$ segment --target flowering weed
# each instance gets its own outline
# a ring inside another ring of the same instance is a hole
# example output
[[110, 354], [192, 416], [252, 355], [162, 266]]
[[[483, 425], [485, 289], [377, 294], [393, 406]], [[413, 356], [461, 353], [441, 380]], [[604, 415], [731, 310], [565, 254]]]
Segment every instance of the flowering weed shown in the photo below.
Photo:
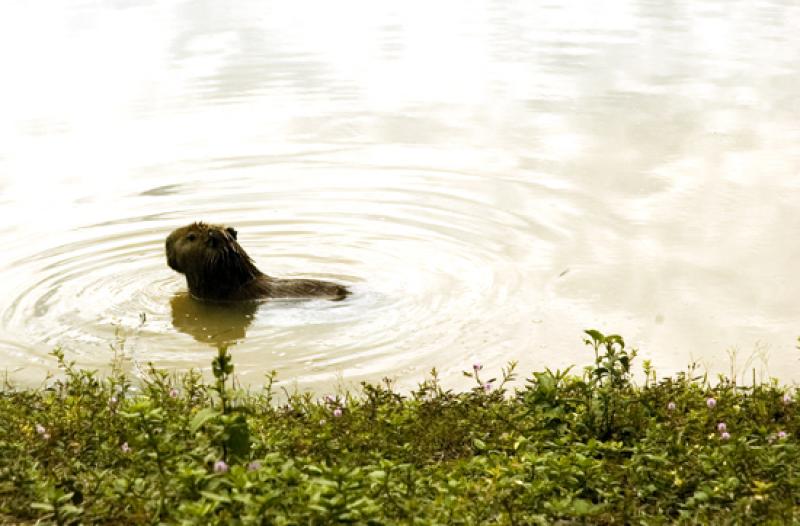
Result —
[[66, 374], [49, 388], [0, 390], [0, 522], [75, 524], [341, 524], [666, 524], [792, 523], [800, 519], [800, 489], [797, 405], [788, 391], [773, 383], [743, 387], [723, 378], [715, 386], [686, 374], [658, 381], [650, 368], [645, 386], [634, 385], [630, 369], [635, 352], [627, 349], [622, 337], [587, 330], [587, 342], [595, 354], [594, 364], [579, 375], [549, 370], [532, 373], [525, 385], [512, 391], [513, 364], [497, 378], [483, 378], [484, 366], [465, 364], [476, 387], [463, 393], [442, 388], [435, 371], [411, 393], [397, 393], [389, 382], [363, 385], [360, 392], [319, 399], [307, 393], [288, 394], [279, 401], [273, 390], [274, 373], [261, 391], [245, 392], [232, 387], [233, 360], [224, 348], [214, 360], [215, 381], [206, 384], [195, 372], [176, 377], [154, 369], [135, 389], [122, 373], [101, 379], [94, 372], [75, 369], [58, 350], [54, 354]]

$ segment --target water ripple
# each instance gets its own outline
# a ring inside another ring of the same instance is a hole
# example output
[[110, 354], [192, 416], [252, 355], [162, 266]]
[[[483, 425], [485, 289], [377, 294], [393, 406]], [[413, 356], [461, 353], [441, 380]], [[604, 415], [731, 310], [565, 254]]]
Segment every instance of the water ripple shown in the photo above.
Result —
[[[303, 174], [247, 175], [256, 168], [250, 162], [232, 185], [227, 177], [208, 177], [191, 192], [173, 183], [140, 193], [142, 199], [174, 199], [172, 191], [180, 187], [180, 209], [170, 214], [122, 217], [63, 233], [56, 245], [53, 238], [17, 257], [13, 265], [22, 278], [3, 311], [3, 324], [10, 332], [23, 332], [39, 343], [40, 354], [50, 345], [64, 345], [84, 364], [103, 367], [112, 357], [107, 345], [115, 333], [126, 340], [130, 359], [184, 368], [205, 366], [206, 350], [219, 345], [235, 345], [241, 374], [277, 369], [303, 379], [333, 377], [346, 371], [395, 371], [455, 352], [475, 353], [480, 350], [456, 343], [487, 331], [508, 313], [490, 312], [486, 305], [498, 305], [526, 285], [520, 270], [503, 262], [536, 222], [530, 217], [496, 207], [490, 195], [468, 190], [463, 173], [409, 171], [376, 181], [368, 171], [326, 172], [307, 166]], [[165, 267], [162, 242], [171, 228], [199, 219], [236, 225], [242, 243], [265, 272], [281, 277], [310, 276], [347, 283], [354, 292], [346, 301], [270, 301], [241, 312], [214, 308], [187, 297], [182, 277]], [[539, 223], [543, 238], [556, 235]]]

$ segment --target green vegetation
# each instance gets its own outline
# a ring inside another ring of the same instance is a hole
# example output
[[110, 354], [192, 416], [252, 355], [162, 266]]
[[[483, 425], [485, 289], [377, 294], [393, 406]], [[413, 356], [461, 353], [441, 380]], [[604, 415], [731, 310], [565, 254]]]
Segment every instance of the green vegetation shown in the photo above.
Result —
[[66, 375], [49, 389], [4, 389], [0, 395], [0, 523], [112, 524], [416, 524], [739, 524], [784, 524], [798, 521], [800, 490], [799, 420], [794, 394], [774, 383], [742, 387], [722, 377], [716, 385], [690, 373], [659, 381], [646, 363], [643, 386], [631, 383], [632, 353], [619, 336], [585, 331], [596, 361], [580, 375], [548, 370], [533, 373], [524, 386], [511, 391], [507, 382], [514, 378], [513, 363], [498, 380], [485, 378], [479, 363], [467, 374], [477, 382], [474, 390], [458, 393], [441, 388], [435, 373], [411, 393], [400, 395], [389, 384], [365, 385], [360, 393], [314, 399], [305, 393], [277, 399], [272, 375], [259, 393], [233, 389], [231, 356], [223, 349], [213, 363], [215, 382], [209, 384], [193, 373], [178, 378], [156, 370], [135, 386], [120, 373], [101, 379], [94, 373], [76, 369], [55, 353]]

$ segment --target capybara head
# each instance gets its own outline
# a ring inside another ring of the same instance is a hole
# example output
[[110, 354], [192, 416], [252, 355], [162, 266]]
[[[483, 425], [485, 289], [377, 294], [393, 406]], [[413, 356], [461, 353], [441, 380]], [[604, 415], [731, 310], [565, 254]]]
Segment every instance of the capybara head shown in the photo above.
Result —
[[237, 241], [237, 233], [234, 228], [197, 222], [174, 230], [166, 239], [166, 253], [168, 265], [176, 271], [186, 275], [189, 290], [193, 295], [204, 298], [225, 298], [245, 283], [262, 275], [244, 250]]

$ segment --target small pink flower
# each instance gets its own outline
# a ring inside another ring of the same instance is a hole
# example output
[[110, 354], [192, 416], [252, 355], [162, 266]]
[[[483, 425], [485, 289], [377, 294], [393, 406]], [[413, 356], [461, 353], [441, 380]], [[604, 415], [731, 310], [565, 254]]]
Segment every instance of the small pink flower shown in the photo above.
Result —
[[672, 401], [668, 403], [667, 407], [668, 411], [674, 411], [676, 408], [676, 404]]
[[715, 399], [711, 397], [707, 399], [706, 402], [708, 408], [711, 409], [715, 408], [717, 403]]
[[731, 436], [727, 431], [721, 433], [720, 438], [723, 440], [729, 440]]
[[337, 407], [337, 408], [333, 410], [333, 416], [339, 418], [337, 417], [341, 417], [343, 413], [341, 408]]
[[258, 461], [253, 461], [248, 464], [248, 467], [247, 467], [249, 471], [256, 471], [260, 469], [262, 464]]
[[131, 450], [127, 442], [124, 442], [120, 447], [121, 451], [126, 454], [130, 452]]
[[487, 382], [483, 386], [483, 388], [485, 392], [489, 392], [492, 388], [492, 384]]
[[37, 423], [35, 426], [35, 429], [38, 435], [44, 435], [46, 432], [46, 428], [40, 424]]
[[169, 396], [174, 399], [178, 397], [179, 393], [179, 391], [177, 388], [173, 387], [169, 389]]
[[782, 398], [782, 401], [784, 405], [788, 405], [792, 403], [792, 398], [790, 394], [789, 393], [785, 393]]
[[214, 463], [213, 468], [214, 472], [219, 473], [225, 473], [229, 470], [229, 466], [227, 464], [224, 460], [219, 460]]
[[727, 429], [726, 423], [724, 422], [719, 422], [717, 426], [717, 430], [721, 433], [726, 431]]
[[787, 433], [784, 431], [780, 431], [777, 433], [777, 437], [780, 439], [784, 439], [787, 437]]
[[336, 401], [336, 397], [330, 394], [326, 394], [324, 397], [325, 402], [329, 403], [333, 403]]
[[473, 370], [476, 372], [480, 371], [483, 367], [484, 366], [480, 363], [477, 363], [477, 362], [473, 364]]
[[51, 439], [50, 438], [50, 434], [46, 432], [41, 435], [42, 439], [47, 440]]
[[113, 408], [118, 404], [118, 400], [116, 396], [112, 396], [109, 398], [109, 402], [108, 402], [110, 407]]

